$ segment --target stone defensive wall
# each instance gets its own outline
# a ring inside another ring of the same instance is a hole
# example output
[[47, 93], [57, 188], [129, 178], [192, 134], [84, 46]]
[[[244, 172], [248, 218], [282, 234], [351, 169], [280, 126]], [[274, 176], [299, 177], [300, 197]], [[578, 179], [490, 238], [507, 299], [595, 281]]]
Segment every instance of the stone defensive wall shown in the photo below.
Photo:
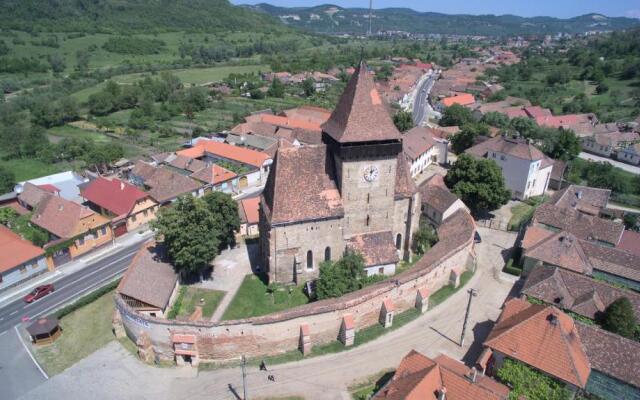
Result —
[[339, 340], [347, 346], [352, 344], [359, 330], [377, 324], [387, 327], [393, 324], [393, 315], [415, 307], [422, 312], [427, 311], [429, 294], [450, 283], [458, 286], [461, 273], [475, 267], [474, 238], [475, 222], [465, 210], [459, 210], [446, 220], [438, 229], [439, 240], [412, 268], [389, 279], [338, 298], [319, 301], [280, 312], [246, 319], [216, 322], [206, 321], [179, 321], [156, 318], [141, 314], [130, 307], [117, 295], [114, 327], [117, 335], [127, 334], [138, 346], [141, 355], [148, 359], [198, 362], [203, 361], [219, 362], [237, 359], [243, 355], [247, 357], [262, 357], [299, 349], [306, 354], [314, 346]]

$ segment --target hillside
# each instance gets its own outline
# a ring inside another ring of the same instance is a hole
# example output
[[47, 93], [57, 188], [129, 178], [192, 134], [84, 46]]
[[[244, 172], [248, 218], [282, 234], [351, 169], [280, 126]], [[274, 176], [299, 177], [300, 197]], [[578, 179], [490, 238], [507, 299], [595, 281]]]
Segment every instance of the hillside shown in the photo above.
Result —
[[175, 31], [191, 31], [214, 32], [223, 30], [260, 32], [278, 30], [282, 30], [282, 25], [275, 19], [263, 13], [258, 13], [243, 7], [232, 6], [227, 0], [3, 0], [0, 16], [0, 26], [4, 29], [65, 32], [90, 32], [119, 33], [128, 32], [145, 33]]
[[[374, 11], [372, 26], [372, 31], [393, 30], [427, 34], [452, 34], [496, 36], [556, 33], [560, 32], [573, 33], [580, 33], [588, 31], [597, 31], [620, 30], [640, 25], [640, 20], [621, 17], [611, 18], [598, 14], [590, 14], [569, 19], [560, 19], [549, 17], [541, 17], [527, 18], [510, 15], [497, 16], [493, 15], [450, 15], [428, 12], [419, 12], [404, 8], [387, 8]], [[322, 5], [314, 7], [305, 7], [287, 8], [262, 3], [254, 6], [245, 6], [246, 8], [265, 13], [278, 18], [286, 24], [319, 33], [341, 33], [364, 34], [368, 27], [368, 10], [363, 8], [343, 8], [332, 5]]]

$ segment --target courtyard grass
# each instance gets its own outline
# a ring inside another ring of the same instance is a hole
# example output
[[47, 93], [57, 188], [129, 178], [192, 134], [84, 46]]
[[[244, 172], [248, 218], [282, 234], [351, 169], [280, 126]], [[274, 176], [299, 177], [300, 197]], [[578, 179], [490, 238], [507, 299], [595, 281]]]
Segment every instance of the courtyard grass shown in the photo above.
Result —
[[211, 317], [220, 303], [226, 292], [222, 291], [199, 288], [193, 287], [181, 286], [179, 296], [176, 300], [172, 309], [168, 316], [180, 319], [180, 317], [188, 317], [194, 313], [196, 306], [201, 304], [200, 301], [202, 298], [202, 317], [206, 319]]
[[371, 376], [355, 384], [348, 387], [348, 389], [353, 400], [368, 400], [371, 396], [379, 391], [393, 376], [395, 370], [386, 370]]
[[253, 275], [247, 275], [224, 314], [222, 320], [230, 320], [247, 318], [260, 316], [306, 304], [310, 301], [304, 293], [302, 286], [294, 287], [277, 287], [271, 294], [268, 287], [264, 280], [257, 276]]
[[110, 291], [91, 303], [72, 312], [60, 319], [60, 326], [63, 332], [61, 337], [51, 345], [41, 346], [34, 346], [34, 354], [49, 376], [58, 374], [115, 339], [112, 333], [111, 319], [115, 306], [113, 299], [114, 291]]
[[514, 205], [511, 209], [512, 214], [508, 224], [508, 230], [512, 231], [520, 229], [522, 225], [527, 223], [532, 217], [535, 211], [535, 207], [525, 203], [521, 203]]
[[464, 271], [460, 277], [460, 283], [457, 288], [450, 284], [446, 285], [435, 292], [429, 297], [429, 309], [433, 308], [441, 303], [465, 286], [472, 277], [475, 271]]

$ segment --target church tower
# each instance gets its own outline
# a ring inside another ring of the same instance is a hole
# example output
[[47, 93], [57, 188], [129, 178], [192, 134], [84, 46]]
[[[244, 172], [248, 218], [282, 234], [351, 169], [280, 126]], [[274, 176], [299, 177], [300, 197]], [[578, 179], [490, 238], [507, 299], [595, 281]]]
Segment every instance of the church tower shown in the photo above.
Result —
[[401, 135], [393, 123], [365, 63], [361, 62], [349, 82], [335, 110], [330, 118], [323, 126], [323, 141], [329, 149], [328, 153], [333, 162], [338, 188], [342, 198], [344, 210], [344, 236], [387, 230], [393, 225], [394, 211], [394, 197], [397, 177], [398, 157], [402, 150]]

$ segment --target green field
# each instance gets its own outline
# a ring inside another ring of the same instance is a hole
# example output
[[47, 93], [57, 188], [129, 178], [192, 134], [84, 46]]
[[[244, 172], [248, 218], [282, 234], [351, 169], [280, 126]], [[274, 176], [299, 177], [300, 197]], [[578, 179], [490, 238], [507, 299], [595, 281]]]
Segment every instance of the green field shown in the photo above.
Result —
[[269, 293], [268, 287], [263, 280], [254, 275], [247, 275], [224, 314], [222, 320], [231, 320], [247, 318], [264, 315], [309, 303], [309, 300], [302, 290], [302, 286], [289, 288], [279, 287], [273, 293]]
[[60, 326], [63, 331], [62, 336], [51, 345], [34, 347], [36, 357], [49, 375], [57, 374], [104, 346], [114, 339], [111, 329], [111, 318], [115, 306], [112, 291], [104, 295], [97, 300], [67, 315], [60, 320]]
[[193, 314], [196, 306], [200, 305], [202, 308], [202, 317], [206, 319], [210, 318], [212, 316], [226, 292], [215, 290], [210, 290], [193, 287], [182, 286], [180, 289], [180, 293], [173, 306], [173, 308], [170, 312], [170, 315], [177, 318], [182, 317], [187, 317], [187, 318]]
[[60, 172], [68, 169], [69, 165], [63, 164], [49, 164], [36, 159], [14, 159], [6, 160], [0, 157], [0, 165], [13, 173], [17, 182], [18, 182]]

